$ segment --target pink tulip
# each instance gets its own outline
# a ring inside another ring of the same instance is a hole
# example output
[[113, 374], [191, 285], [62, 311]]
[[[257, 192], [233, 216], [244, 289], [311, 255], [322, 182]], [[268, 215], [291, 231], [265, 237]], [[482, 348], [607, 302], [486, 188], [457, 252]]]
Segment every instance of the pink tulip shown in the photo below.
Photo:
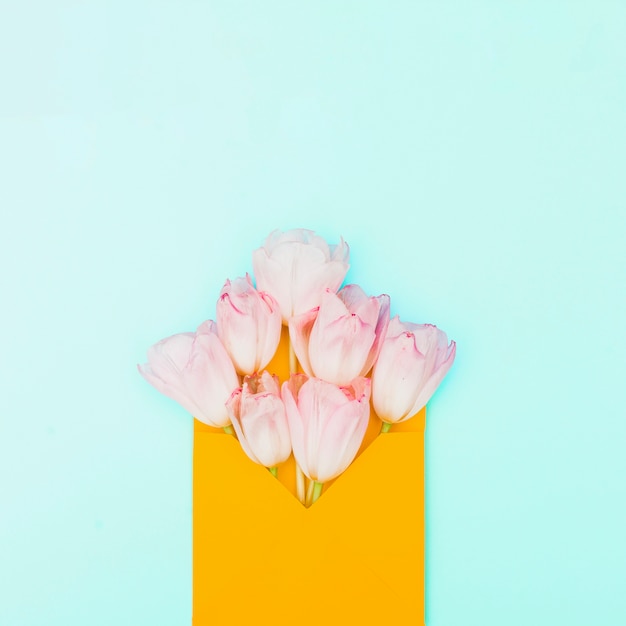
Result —
[[289, 319], [290, 338], [296, 355], [305, 373], [339, 385], [345, 385], [358, 376], [364, 376], [369, 372], [380, 351], [381, 343], [389, 322], [389, 296], [368, 297], [358, 285], [348, 285], [336, 294], [329, 290], [324, 293], [319, 308]]
[[243, 387], [235, 391], [227, 403], [227, 409], [241, 445], [246, 454], [255, 462], [269, 468], [274, 467], [288, 458], [291, 452], [291, 444], [285, 408], [280, 393], [278, 377], [265, 372], [245, 377]]
[[401, 322], [396, 315], [391, 321], [379, 355], [374, 367], [372, 377], [372, 394], [374, 410], [381, 419], [388, 424], [402, 422], [417, 414], [428, 402], [454, 361], [456, 346], [454, 340], [448, 346], [448, 339], [444, 332], [429, 324], [421, 325]]
[[256, 290], [252, 284], [250, 276], [236, 278], [232, 283], [228, 279], [225, 283], [216, 306], [217, 328], [218, 335], [229, 353], [239, 374], [251, 374], [262, 370], [274, 356], [280, 340], [282, 320], [278, 304], [274, 298], [267, 293]]
[[293, 374], [290, 380], [282, 384], [282, 396], [285, 404], [295, 459], [304, 473], [311, 479], [319, 483], [327, 482], [342, 473], [353, 460], [363, 440], [368, 424], [369, 416], [370, 380], [362, 377], [356, 378], [348, 385], [340, 387], [317, 378], [309, 378], [303, 374]]
[[148, 350], [148, 363], [138, 366], [138, 370], [144, 378], [160, 392], [176, 401], [199, 420], [211, 426], [221, 428], [227, 426], [230, 422], [225, 403], [233, 392], [240, 384], [232, 362], [216, 333], [215, 325], [211, 320], [202, 324], [195, 333], [185, 333], [177, 334], [162, 340]]
[[278, 300], [284, 324], [291, 316], [304, 313], [318, 306], [326, 288], [336, 292], [343, 280], [349, 267], [348, 261], [349, 251], [348, 245], [342, 239], [338, 245], [329, 246], [325, 240], [310, 230], [302, 229], [294, 229], [284, 232], [275, 229], [267, 238], [264, 245], [253, 252], [253, 266], [258, 288], [270, 293]]

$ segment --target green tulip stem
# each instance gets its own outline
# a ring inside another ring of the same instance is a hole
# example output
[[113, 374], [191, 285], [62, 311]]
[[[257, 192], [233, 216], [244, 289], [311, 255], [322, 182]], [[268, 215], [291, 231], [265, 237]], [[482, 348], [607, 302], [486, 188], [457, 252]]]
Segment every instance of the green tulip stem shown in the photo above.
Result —
[[296, 461], [296, 486], [297, 496], [301, 503], [305, 505], [305, 479], [304, 474], [298, 463]]
[[[305, 480], [304, 475], [297, 461], [295, 465], [296, 469], [296, 490], [298, 498], [302, 504], [306, 504], [305, 493]], [[297, 361], [291, 338], [289, 338], [289, 371], [290, 375], [297, 372]]]
[[382, 434], [385, 433], [389, 432], [392, 426], [392, 424], [390, 423], [383, 422], [380, 433]]
[[224, 432], [229, 435], [233, 435], [234, 433], [232, 426], [228, 425], [223, 427]]
[[312, 499], [311, 504], [315, 503], [316, 501], [320, 496], [322, 492], [323, 487], [323, 483], [316, 481], [314, 481], [314, 486]]
[[273, 467], [269, 467], [268, 469], [271, 474], [275, 477], [277, 477], [278, 472], [278, 468], [275, 466]]
[[312, 500], [314, 487], [315, 482], [313, 480], [309, 480], [308, 487], [307, 486], [306, 500], [305, 504], [306, 506], [310, 506]]

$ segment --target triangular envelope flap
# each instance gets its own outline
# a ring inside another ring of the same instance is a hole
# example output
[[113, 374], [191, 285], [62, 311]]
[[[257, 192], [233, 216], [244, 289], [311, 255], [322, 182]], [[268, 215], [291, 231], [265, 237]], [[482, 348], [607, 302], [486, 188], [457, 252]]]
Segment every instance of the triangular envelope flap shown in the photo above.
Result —
[[193, 544], [194, 592], [194, 611], [208, 610], [218, 596], [233, 594], [234, 590], [225, 588], [234, 581], [240, 584], [255, 584], [246, 580], [251, 565], [280, 561], [280, 555], [287, 555], [287, 561], [279, 566], [283, 569], [291, 563], [289, 555], [293, 552], [290, 534], [281, 532], [276, 522], [293, 527], [293, 532], [302, 533], [300, 521], [306, 509], [264, 468], [255, 464], [243, 454], [237, 441], [229, 435], [196, 432], [194, 447], [194, 488], [193, 501], [194, 513]]
[[332, 515], [361, 510], [371, 519], [382, 514], [381, 521], [388, 525], [390, 520], [399, 518], [384, 513], [400, 506], [424, 508], [419, 496], [423, 496], [423, 432], [389, 433], [379, 436], [323, 494], [311, 508], [306, 509], [264, 468], [253, 462], [245, 455], [236, 439], [227, 435], [196, 431], [194, 445], [194, 490], [201, 484], [211, 487], [211, 491], [196, 495], [216, 503], [220, 501], [234, 512], [243, 508], [271, 515], [286, 506], [298, 514], [304, 514], [313, 517], [320, 515], [333, 503]]
[[220, 499], [223, 505], [228, 506], [233, 513], [243, 509], [255, 510], [259, 515], [282, 511], [284, 506], [298, 514], [306, 513], [305, 509], [267, 469], [253, 462], [245, 455], [239, 443], [233, 436], [196, 431], [194, 443], [194, 488], [202, 483], [211, 490], [197, 495], [214, 500]]
[[[259, 625], [275, 626], [294, 623], [373, 623], [405, 624], [409, 607], [413, 616], [423, 613], [423, 432], [389, 433], [380, 436], [321, 497], [310, 509], [305, 509], [266, 469], [247, 459], [235, 438], [220, 433], [196, 431], [194, 455], [194, 624], [233, 623], [233, 612]], [[310, 613], [311, 621], [303, 621], [301, 610], [317, 596], [320, 613]], [[323, 613], [336, 604], [342, 607], [346, 617], [336, 621]], [[241, 598], [242, 589], [249, 595], [249, 601]]]
[[417, 597], [423, 587], [424, 533], [424, 517], [423, 432], [407, 432], [382, 434], [307, 512], [317, 532], [324, 534], [333, 542], [342, 544], [349, 549], [399, 593]]
[[[278, 480], [296, 499], [295, 461], [292, 454], [285, 462], [278, 465]], [[425, 426], [425, 415], [426, 411], [424, 407], [417, 415], [405, 422], [393, 425], [393, 434], [409, 432], [419, 432], [423, 433]], [[357, 459], [366, 451], [371, 444], [379, 438], [381, 427], [381, 423], [377, 416], [372, 412], [370, 417], [370, 421], [363, 441], [357, 454]], [[196, 419], [194, 421], [194, 430], [195, 434], [211, 434], [225, 436], [223, 429], [218, 429], [207, 425]], [[343, 480], [343, 474], [329, 482], [325, 487], [325, 492], [337, 481]], [[241, 455], [245, 456], [242, 450]]]
[[423, 432], [406, 432], [404, 433], [389, 433], [381, 435], [364, 451], [328, 489], [324, 491], [321, 497], [309, 511], [310, 515], [321, 515], [332, 503], [334, 515], [340, 510], [368, 509], [375, 513], [377, 509], [371, 502], [373, 498], [378, 506], [383, 502], [392, 506], [394, 502], [407, 500], [407, 494], [405, 490], [407, 483], [402, 477], [407, 476], [410, 491], [415, 482], [423, 479]]

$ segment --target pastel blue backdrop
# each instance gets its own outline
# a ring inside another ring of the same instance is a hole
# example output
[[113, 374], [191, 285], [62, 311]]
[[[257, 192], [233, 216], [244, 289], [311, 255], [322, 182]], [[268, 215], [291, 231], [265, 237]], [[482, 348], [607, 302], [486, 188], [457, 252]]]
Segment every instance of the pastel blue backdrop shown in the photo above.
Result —
[[273, 228], [309, 227], [335, 242], [341, 234], [352, 248], [350, 279], [372, 293], [390, 293], [393, 311], [408, 321], [436, 323], [459, 343], [456, 364], [429, 406], [427, 437], [427, 622], [429, 626], [623, 626], [626, 622], [625, 286], [626, 5], [622, 2], [458, 2], [56, 1], [4, 3], [0, 25], [1, 318], [0, 478], [0, 623], [4, 626], [185, 626], [191, 622], [191, 418], [147, 385], [135, 371], [148, 346], [167, 335], [191, 329], [212, 315], [223, 280], [251, 271], [251, 253]]

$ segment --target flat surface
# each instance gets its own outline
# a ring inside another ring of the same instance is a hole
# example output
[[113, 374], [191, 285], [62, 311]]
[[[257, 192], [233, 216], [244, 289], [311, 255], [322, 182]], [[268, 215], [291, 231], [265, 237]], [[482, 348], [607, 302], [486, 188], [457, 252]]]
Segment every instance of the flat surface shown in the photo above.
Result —
[[0, 285], [0, 623], [4, 626], [187, 626], [191, 620], [191, 529], [192, 420], [183, 410], [151, 388], [135, 371], [150, 344], [211, 317], [223, 280], [251, 271], [251, 252], [273, 228], [310, 227], [334, 242], [342, 234], [353, 250], [349, 279], [373, 294], [389, 293], [393, 311], [407, 321], [436, 323], [459, 343], [456, 363], [429, 407], [426, 434], [427, 572], [427, 626], [622, 626], [626, 621], [626, 481], [624, 232], [626, 195], [626, 6], [620, 1], [491, 2], [314, 2], [190, 1], [4, 2], [0, 24]]

